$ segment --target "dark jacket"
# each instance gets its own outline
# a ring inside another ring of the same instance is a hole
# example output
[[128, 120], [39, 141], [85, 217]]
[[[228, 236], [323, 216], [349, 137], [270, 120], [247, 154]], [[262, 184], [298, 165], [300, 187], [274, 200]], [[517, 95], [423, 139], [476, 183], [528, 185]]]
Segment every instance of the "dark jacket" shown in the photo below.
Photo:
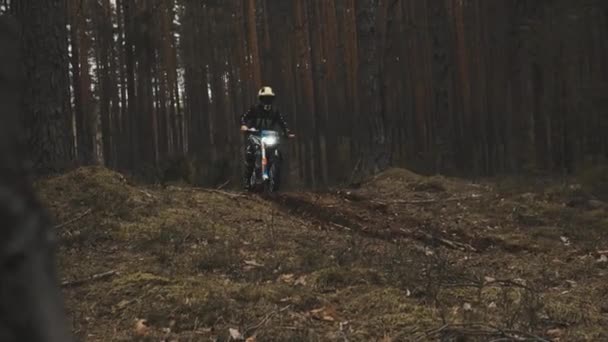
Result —
[[271, 130], [278, 126], [283, 132], [286, 135], [290, 133], [288, 126], [281, 112], [273, 108], [269, 111], [264, 110], [263, 105], [259, 104], [254, 106], [253, 106], [245, 113], [241, 117], [240, 124], [251, 128], [255, 128], [259, 130]]

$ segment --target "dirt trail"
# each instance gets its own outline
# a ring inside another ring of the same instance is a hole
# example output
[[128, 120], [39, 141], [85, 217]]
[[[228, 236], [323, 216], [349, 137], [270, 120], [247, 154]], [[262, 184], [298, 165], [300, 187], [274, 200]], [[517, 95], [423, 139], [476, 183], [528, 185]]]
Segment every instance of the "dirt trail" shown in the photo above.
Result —
[[566, 186], [525, 187], [525, 192], [497, 183], [477, 184], [439, 177], [423, 177], [404, 170], [390, 170], [363, 184], [359, 189], [325, 191], [320, 193], [283, 193], [266, 200], [253, 195], [171, 186], [165, 188], [134, 186], [118, 174], [99, 168], [87, 168], [40, 182], [38, 188], [60, 224], [60, 266], [67, 285], [65, 292], [76, 335], [85, 341], [138, 340], [223, 341], [236, 333], [260, 341], [480, 341], [497, 340], [560, 341], [608, 340], [608, 233], [608, 207], [602, 202], [586, 198], [586, 205], [566, 205], [582, 195]]

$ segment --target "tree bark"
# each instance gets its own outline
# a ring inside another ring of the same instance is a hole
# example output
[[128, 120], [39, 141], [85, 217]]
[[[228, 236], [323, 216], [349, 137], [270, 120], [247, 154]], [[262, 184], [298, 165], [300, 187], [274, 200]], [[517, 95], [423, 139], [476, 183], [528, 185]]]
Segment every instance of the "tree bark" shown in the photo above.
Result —
[[60, 171], [65, 169], [73, 163], [73, 139], [70, 114], [68, 78], [67, 17], [67, 9], [65, 0], [50, 0], [46, 1], [30, 0], [22, 0], [15, 3], [17, 16], [22, 24], [23, 62], [26, 70], [25, 89], [25, 94], [23, 103], [25, 120], [27, 129], [26, 134], [33, 165], [37, 171], [44, 173]]
[[385, 130], [386, 119], [383, 107], [382, 76], [382, 61], [385, 15], [382, 10], [386, 5], [386, 0], [357, 0], [356, 4], [359, 65], [358, 71], [360, 78], [359, 84], [360, 110], [363, 117], [358, 123], [356, 131], [363, 141], [361, 152], [366, 171], [376, 173], [388, 166], [387, 143], [387, 138]]

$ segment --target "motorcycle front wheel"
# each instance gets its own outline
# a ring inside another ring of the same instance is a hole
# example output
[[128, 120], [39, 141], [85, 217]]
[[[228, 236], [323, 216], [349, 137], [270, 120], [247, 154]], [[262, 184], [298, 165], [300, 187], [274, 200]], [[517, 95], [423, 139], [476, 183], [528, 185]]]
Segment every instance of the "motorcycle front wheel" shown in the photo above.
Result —
[[280, 187], [280, 169], [278, 165], [273, 163], [270, 167], [269, 174], [269, 179], [265, 181], [264, 185], [265, 187], [265, 191], [268, 193], [274, 193], [279, 191]]
[[250, 177], [249, 182], [248, 192], [254, 193], [258, 192], [261, 190], [257, 180], [258, 180], [258, 176], [256, 175], [256, 171], [254, 171]]

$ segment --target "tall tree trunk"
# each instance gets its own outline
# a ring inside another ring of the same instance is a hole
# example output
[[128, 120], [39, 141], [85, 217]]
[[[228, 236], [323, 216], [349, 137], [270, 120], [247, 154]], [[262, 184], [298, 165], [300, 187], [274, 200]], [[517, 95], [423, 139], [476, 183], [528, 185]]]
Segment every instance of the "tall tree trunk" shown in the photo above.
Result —
[[157, 107], [158, 127], [157, 133], [158, 137], [158, 148], [160, 161], [166, 159], [170, 150], [170, 138], [168, 130], [169, 128], [168, 122], [169, 124], [167, 109], [167, 98], [166, 79], [164, 73], [163, 67], [159, 61], [156, 65], [157, 99], [158, 109]]
[[105, 31], [110, 51], [109, 55], [109, 89], [111, 101], [111, 107], [110, 116], [111, 120], [110, 125], [111, 147], [110, 147], [112, 159], [109, 166], [116, 168], [119, 166], [119, 146], [121, 143], [120, 127], [121, 113], [121, 103], [119, 85], [119, 70], [121, 66], [117, 64], [120, 63], [118, 55], [121, 44], [117, 48], [114, 30], [114, 25], [118, 23], [120, 19], [113, 11], [110, 0], [103, 0], [103, 7], [107, 17], [107, 30]]
[[174, 40], [172, 22], [175, 15], [174, 7], [175, 5], [173, 0], [164, 0], [160, 19], [161, 41], [160, 47], [161, 51], [162, 68], [164, 72], [164, 76], [161, 83], [164, 100], [167, 104], [165, 111], [167, 130], [167, 136], [168, 150], [169, 154], [177, 154], [181, 149], [181, 140], [179, 128], [179, 119], [177, 109], [178, 94], [176, 93], [177, 73], [177, 48]]
[[315, 104], [315, 90], [313, 78], [313, 63], [311, 53], [310, 30], [308, 10], [306, 0], [298, 0], [294, 2], [294, 13], [296, 29], [295, 36], [298, 60], [297, 61], [297, 70], [299, 82], [301, 87], [299, 108], [303, 113], [302, 118], [299, 122], [303, 130], [302, 135], [306, 137], [300, 142], [308, 153], [301, 155], [300, 165], [306, 169], [306, 180], [309, 185], [316, 185], [318, 175], [315, 173], [318, 171], [315, 165], [316, 157], [314, 152], [315, 141], [317, 137], [315, 131], [317, 110]]
[[119, 127], [119, 145], [117, 149], [119, 157], [118, 164], [119, 168], [123, 169], [127, 169], [130, 163], [129, 126], [128, 104], [127, 93], [128, 85], [126, 67], [126, 53], [127, 47], [125, 37], [126, 28], [124, 23], [125, 23], [123, 0], [117, 0], [116, 3], [117, 18], [118, 38], [117, 45], [119, 77], [120, 81], [120, 103], [119, 118], [116, 123]]
[[77, 137], [76, 150], [77, 148], [77, 157], [79, 162], [85, 162], [85, 158], [86, 156], [83, 151], [80, 139], [84, 133], [83, 127], [85, 111], [84, 101], [86, 96], [83, 91], [80, 62], [81, 64], [81, 42], [80, 38], [81, 22], [82, 11], [76, 0], [69, 0], [69, 11], [70, 15], [69, 19], [70, 23], [71, 64], [72, 68], [72, 85], [74, 96], [74, 113], [76, 125]]
[[128, 138], [130, 148], [128, 161], [130, 161], [129, 166], [131, 170], [141, 162], [141, 156], [139, 152], [139, 133], [137, 115], [139, 109], [136, 94], [135, 79], [134, 35], [135, 29], [133, 21], [135, 5], [133, 1], [125, 0], [120, 0], [123, 5], [124, 30], [125, 42], [124, 41], [126, 71], [128, 108], [125, 112], [125, 132]]
[[107, 5], [96, 3], [93, 17], [97, 33], [96, 37], [98, 56], [97, 68], [99, 88], [99, 102], [101, 125], [101, 129], [103, 152], [103, 160], [106, 165], [112, 165], [114, 157], [112, 153], [113, 137], [113, 133], [111, 129], [112, 115], [111, 111], [112, 91], [111, 75], [112, 71], [110, 65], [113, 38], [112, 34], [113, 26], [111, 19], [111, 12], [109, 6], [109, 0], [104, 0]]
[[387, 0], [357, 0], [356, 4], [359, 65], [359, 94], [361, 98], [360, 105], [360, 110], [363, 117], [358, 123], [356, 131], [365, 144], [362, 150], [362, 156], [366, 170], [370, 172], [376, 172], [388, 166], [387, 143], [387, 137], [385, 131], [386, 122], [383, 107], [383, 99], [381, 75], [381, 68], [383, 52], [384, 27], [386, 18], [385, 14], [381, 11], [386, 5]]
[[256, 0], [247, 0], [247, 12], [248, 34], [249, 57], [252, 76], [253, 86], [257, 88], [262, 86], [260, 56], [258, 44], [258, 38], [256, 14]]
[[26, 71], [24, 105], [25, 125], [28, 129], [26, 134], [33, 165], [39, 172], [50, 172], [62, 170], [69, 166], [73, 160], [73, 146], [69, 99], [68, 54], [67, 9], [65, 0], [50, 0], [46, 1], [30, 0], [21, 0], [15, 3], [17, 16], [22, 23], [23, 60]]
[[136, 78], [137, 76], [136, 91], [137, 109], [135, 123], [140, 129], [137, 153], [141, 156], [143, 162], [146, 167], [154, 163], [154, 151], [155, 149], [153, 127], [153, 96], [151, 96], [152, 88], [152, 65], [150, 51], [150, 27], [151, 20], [147, 17], [151, 15], [149, 7], [151, 5], [139, 0], [135, 10], [134, 21], [136, 24], [134, 28], [136, 33], [134, 40], [134, 55], [136, 59]]

